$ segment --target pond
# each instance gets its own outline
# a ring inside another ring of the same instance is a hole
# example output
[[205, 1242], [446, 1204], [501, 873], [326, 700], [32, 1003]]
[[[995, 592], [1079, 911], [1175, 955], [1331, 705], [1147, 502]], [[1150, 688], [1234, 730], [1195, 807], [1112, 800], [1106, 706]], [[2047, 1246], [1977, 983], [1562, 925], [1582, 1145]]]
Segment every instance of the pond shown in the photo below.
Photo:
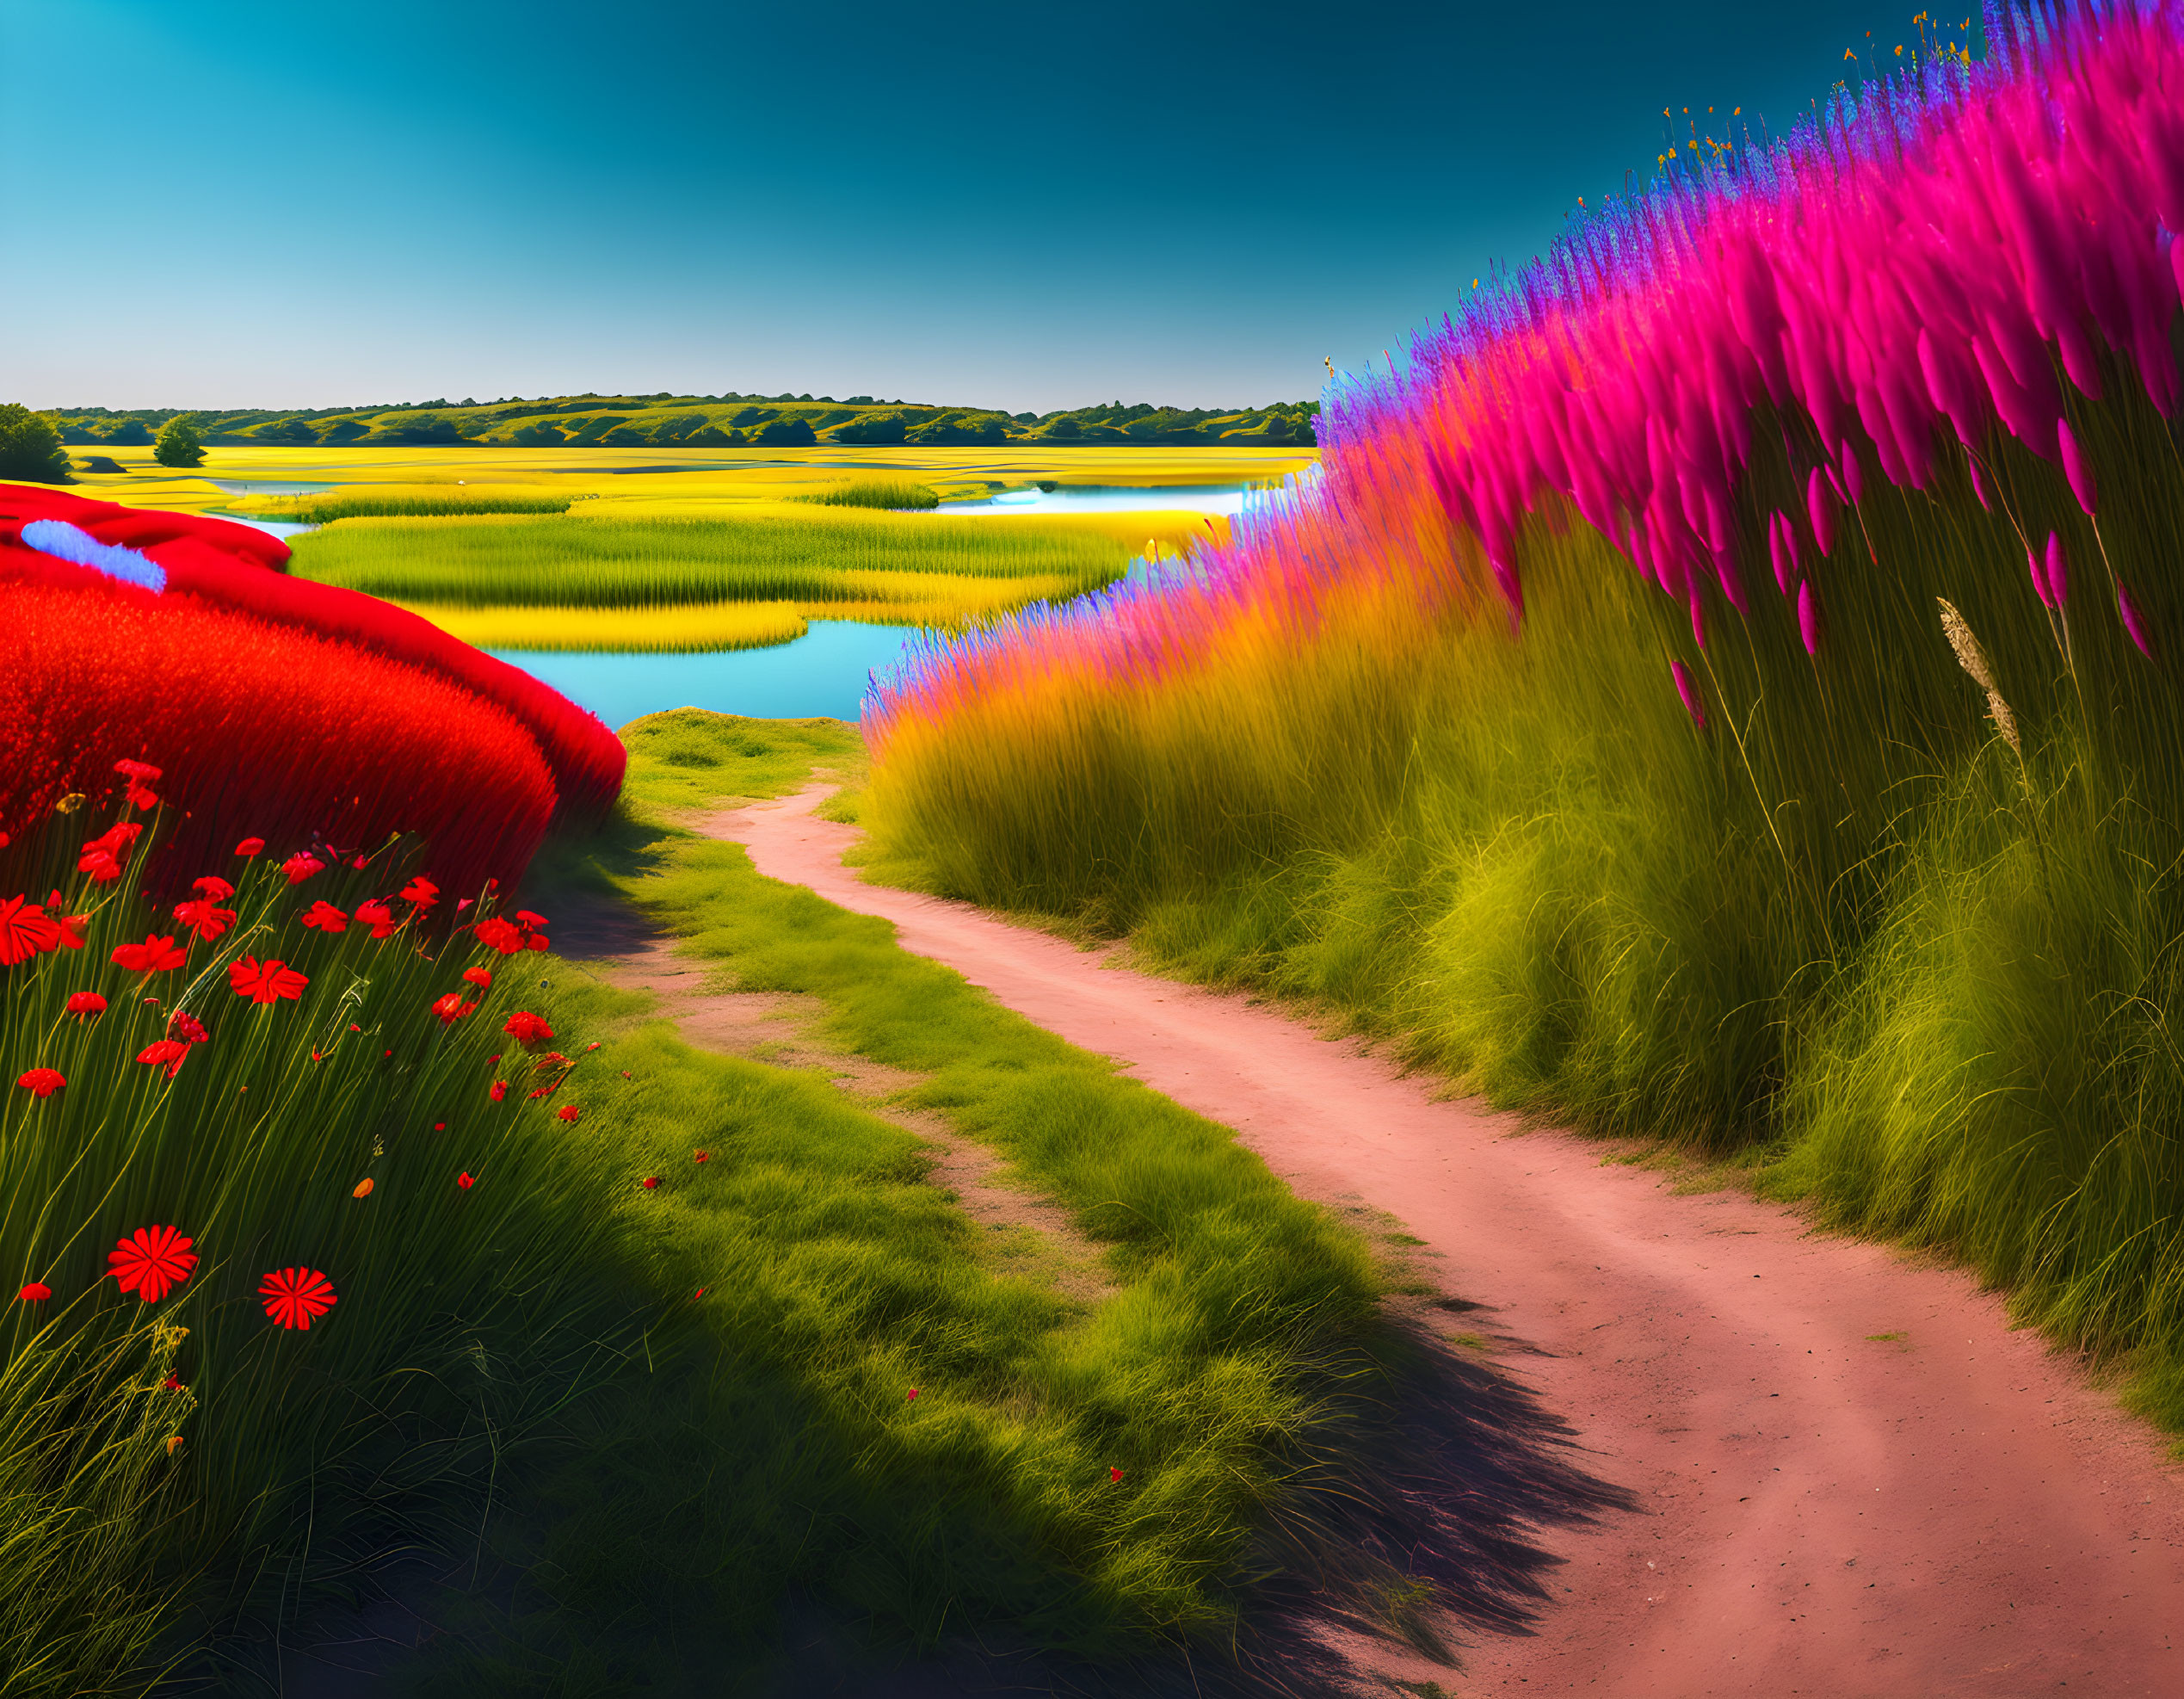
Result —
[[499, 658], [517, 665], [617, 728], [644, 714], [685, 706], [760, 718], [830, 717], [856, 720], [869, 673], [898, 659], [917, 628], [812, 621], [805, 637], [768, 648], [693, 653], [490, 651]]
[[1191, 511], [1233, 516], [1241, 512], [1252, 485], [1231, 485], [1138, 486], [1064, 486], [1007, 491], [980, 500], [944, 503], [927, 511], [947, 515], [1146, 511]]
[[231, 495], [296, 495], [318, 493], [336, 489], [337, 485], [323, 482], [311, 482], [210, 479], [207, 480], [225, 493]]

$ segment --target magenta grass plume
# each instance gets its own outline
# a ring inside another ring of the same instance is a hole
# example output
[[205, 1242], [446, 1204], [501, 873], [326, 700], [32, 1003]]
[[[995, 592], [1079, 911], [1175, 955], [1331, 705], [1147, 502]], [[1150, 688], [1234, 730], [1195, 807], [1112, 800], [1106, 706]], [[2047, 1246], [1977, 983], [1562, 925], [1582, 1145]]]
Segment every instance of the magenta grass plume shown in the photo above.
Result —
[[2045, 548], [2043, 598], [2053, 608], [2061, 609], [2066, 602], [2068, 589], [2068, 561], [2066, 547], [2058, 534], [2051, 532]]
[[2132, 596], [2127, 586], [2118, 583], [2119, 612], [2126, 632], [2140, 652], [2150, 658], [2154, 658], [2154, 646], [2148, 621]]

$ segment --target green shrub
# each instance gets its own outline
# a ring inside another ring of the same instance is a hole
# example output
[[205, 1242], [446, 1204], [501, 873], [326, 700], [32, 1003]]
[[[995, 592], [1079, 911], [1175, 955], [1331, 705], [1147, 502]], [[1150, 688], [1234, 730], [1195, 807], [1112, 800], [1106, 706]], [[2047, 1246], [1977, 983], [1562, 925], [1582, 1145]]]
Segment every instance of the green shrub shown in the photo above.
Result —
[[0, 404], [0, 478], [28, 482], [65, 483], [69, 481], [69, 460], [52, 417], [34, 412], [19, 404]]

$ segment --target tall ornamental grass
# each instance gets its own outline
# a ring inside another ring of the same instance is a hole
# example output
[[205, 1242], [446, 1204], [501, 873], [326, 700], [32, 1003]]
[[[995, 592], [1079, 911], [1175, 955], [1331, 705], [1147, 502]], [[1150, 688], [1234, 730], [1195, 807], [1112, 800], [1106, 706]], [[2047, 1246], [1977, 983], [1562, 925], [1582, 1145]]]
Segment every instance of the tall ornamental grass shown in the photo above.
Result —
[[1504, 1101], [1594, 1126], [1768, 1150], [1771, 1183], [1850, 1222], [1954, 1248], [2067, 1339], [2139, 1354], [2141, 1396], [2184, 1421], [2176, 1128], [2184, 1097], [2173, 1032], [2184, 817], [2176, 658], [2184, 613], [2175, 552], [2184, 473], [2174, 424], [2184, 200], [2184, 7], [2158, 0], [1988, 13], [1986, 61], [1937, 51], [1769, 147], [1694, 139], [1644, 193], [1584, 219], [1544, 259], [1416, 337], [1394, 371], [1337, 386], [1322, 417], [1323, 476], [1155, 581], [929, 647], [867, 706], [878, 758], [865, 818], [895, 875], [981, 901], [1089, 918], [1209, 978], [1254, 981], [1316, 1000]]

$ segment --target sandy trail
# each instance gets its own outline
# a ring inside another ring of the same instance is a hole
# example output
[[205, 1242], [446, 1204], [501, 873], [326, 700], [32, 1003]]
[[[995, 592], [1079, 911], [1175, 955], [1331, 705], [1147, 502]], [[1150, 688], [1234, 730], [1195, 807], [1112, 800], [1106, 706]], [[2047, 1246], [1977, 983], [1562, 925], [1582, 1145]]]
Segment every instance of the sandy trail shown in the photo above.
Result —
[[746, 845], [761, 872], [897, 924], [904, 946], [952, 966], [1008, 1005], [1080, 1047], [1126, 1061], [1146, 1084], [1231, 1128], [1306, 1196], [1364, 1202], [1392, 1214], [1436, 1253], [1449, 1292], [1492, 1307], [1484, 1331], [1507, 1336], [1503, 1361], [1577, 1429], [1599, 1472], [1637, 1493], [1641, 1509], [1587, 1532], [1544, 1536], [1568, 1561], [1535, 1635], [1474, 1639], [1458, 1674], [1382, 1646], [1356, 1648], [1365, 1670], [1453, 1693], [1585, 1691], [1615, 1696], [1962, 1696], [2184, 1694], [2184, 1479], [2155, 1436], [1957, 1271], [1912, 1264], [1883, 1246], [1811, 1233], [1794, 1214], [1733, 1192], [1677, 1196], [1655, 1172], [1602, 1163], [1599, 1146], [1428, 1096], [1432, 1084], [1246, 999], [1103, 967], [1099, 957], [960, 905], [863, 884], [840, 862], [855, 830], [811, 818], [817, 790], [711, 817], [702, 829]]

